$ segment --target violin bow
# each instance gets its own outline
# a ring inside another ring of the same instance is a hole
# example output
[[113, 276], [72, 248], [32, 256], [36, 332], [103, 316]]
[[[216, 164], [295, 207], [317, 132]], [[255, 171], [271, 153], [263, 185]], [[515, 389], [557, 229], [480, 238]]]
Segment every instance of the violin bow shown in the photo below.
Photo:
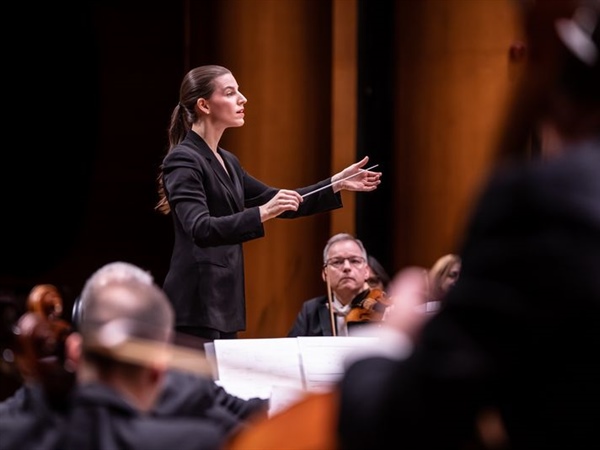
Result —
[[337, 336], [337, 328], [333, 309], [332, 292], [329, 278], [327, 275], [327, 288], [328, 302], [332, 332], [332, 336]]

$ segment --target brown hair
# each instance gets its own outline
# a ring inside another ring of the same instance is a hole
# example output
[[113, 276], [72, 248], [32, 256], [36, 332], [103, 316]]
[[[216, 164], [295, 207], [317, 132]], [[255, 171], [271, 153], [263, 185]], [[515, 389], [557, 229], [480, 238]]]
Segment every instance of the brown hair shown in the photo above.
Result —
[[[190, 70], [183, 78], [180, 88], [179, 101], [173, 110], [168, 129], [169, 147], [167, 154], [171, 152], [173, 148], [181, 142], [198, 118], [196, 112], [196, 103], [199, 98], [209, 99], [212, 95], [214, 91], [214, 79], [232, 72], [228, 69], [218, 65], [204, 65]], [[162, 165], [157, 178], [159, 199], [155, 209], [164, 214], [169, 214], [170, 208], [164, 187], [163, 178]]]

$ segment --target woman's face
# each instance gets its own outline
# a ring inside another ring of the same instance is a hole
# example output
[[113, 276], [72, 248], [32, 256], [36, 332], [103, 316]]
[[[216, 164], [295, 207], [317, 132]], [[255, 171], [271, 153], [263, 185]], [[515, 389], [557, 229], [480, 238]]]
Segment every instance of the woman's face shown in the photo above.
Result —
[[233, 127], [241, 127], [244, 123], [244, 106], [247, 101], [246, 97], [239, 91], [239, 87], [235, 79], [232, 74], [224, 74], [214, 79], [214, 91], [210, 98], [204, 104], [205, 108], [204, 110], [207, 114], [206, 118], [214, 125], [224, 128]]
[[368, 285], [369, 288], [372, 288], [379, 289], [384, 292], [384, 286], [382, 281], [375, 273], [369, 265], [368, 267], [368, 276], [366, 281]]
[[455, 262], [450, 268], [441, 283], [441, 288], [443, 293], [447, 293], [454, 285], [457, 281], [459, 277], [460, 273], [461, 265], [459, 262]]

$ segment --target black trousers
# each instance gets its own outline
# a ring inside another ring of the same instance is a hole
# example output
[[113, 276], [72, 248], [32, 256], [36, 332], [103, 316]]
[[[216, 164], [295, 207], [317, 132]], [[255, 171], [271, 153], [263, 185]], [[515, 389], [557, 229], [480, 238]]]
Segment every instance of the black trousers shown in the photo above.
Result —
[[211, 342], [216, 339], [237, 339], [237, 332], [222, 332], [218, 330], [206, 327], [177, 326], [176, 329], [178, 335], [176, 339], [180, 341], [186, 339], [186, 337], [180, 335], [182, 334], [194, 337], [199, 339], [200, 343]]

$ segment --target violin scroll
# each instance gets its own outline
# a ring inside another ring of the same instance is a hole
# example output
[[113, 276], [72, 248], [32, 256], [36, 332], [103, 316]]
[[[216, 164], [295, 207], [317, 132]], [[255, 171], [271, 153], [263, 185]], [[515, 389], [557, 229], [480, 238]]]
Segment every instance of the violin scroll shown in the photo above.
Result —
[[54, 285], [48, 284], [42, 284], [34, 286], [30, 293], [27, 300], [27, 307], [28, 311], [36, 313], [51, 321], [60, 320], [63, 310], [63, 304], [62, 297], [58, 290]]

